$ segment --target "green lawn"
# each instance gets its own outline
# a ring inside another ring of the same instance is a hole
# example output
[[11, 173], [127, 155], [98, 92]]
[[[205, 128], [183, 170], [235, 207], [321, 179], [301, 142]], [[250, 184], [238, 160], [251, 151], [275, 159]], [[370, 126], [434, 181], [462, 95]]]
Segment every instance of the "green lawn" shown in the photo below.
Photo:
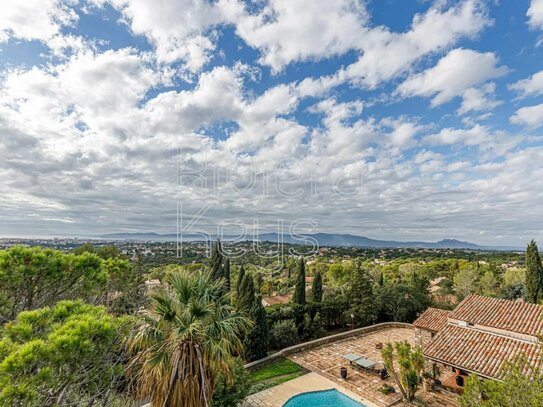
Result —
[[307, 370], [297, 364], [286, 358], [282, 358], [276, 360], [256, 369], [250, 373], [250, 379], [252, 386], [250, 393], [254, 393], [277, 385], [293, 379], [307, 373]]

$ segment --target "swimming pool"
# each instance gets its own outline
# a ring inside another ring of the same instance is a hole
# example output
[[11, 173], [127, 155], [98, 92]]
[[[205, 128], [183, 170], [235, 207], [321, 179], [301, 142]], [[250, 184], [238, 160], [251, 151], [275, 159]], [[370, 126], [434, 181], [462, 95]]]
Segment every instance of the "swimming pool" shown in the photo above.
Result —
[[310, 392], [299, 394], [289, 399], [283, 407], [364, 407], [364, 405], [356, 401], [334, 389], [329, 390]]

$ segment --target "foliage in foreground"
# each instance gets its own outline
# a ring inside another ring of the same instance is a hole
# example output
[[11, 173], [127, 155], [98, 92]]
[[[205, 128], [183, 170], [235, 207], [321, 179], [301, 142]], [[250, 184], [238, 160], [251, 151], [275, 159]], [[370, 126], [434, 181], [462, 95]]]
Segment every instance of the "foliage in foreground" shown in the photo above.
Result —
[[0, 344], [0, 405], [29, 407], [83, 405], [91, 406], [95, 403], [106, 405], [122, 381], [124, 368], [120, 337], [126, 335], [127, 320], [109, 315], [103, 307], [89, 305], [79, 301], [61, 301], [54, 306], [20, 313], [15, 320], [3, 326]]
[[537, 370], [527, 359], [524, 355], [519, 355], [514, 361], [505, 363], [503, 368], [506, 373], [502, 381], [486, 380], [482, 380], [472, 374], [468, 379], [466, 383], [464, 394], [460, 399], [460, 407], [539, 407], [543, 406], [543, 372]]
[[229, 379], [226, 375], [221, 372], [217, 375], [215, 389], [213, 393], [212, 404], [213, 407], [235, 407], [246, 398], [249, 392], [250, 385], [249, 378], [249, 374], [243, 366], [243, 364], [240, 359], [237, 359], [232, 369], [232, 377]]
[[[420, 385], [425, 361], [420, 347], [412, 348], [408, 342], [398, 342], [393, 345], [389, 343], [383, 348], [382, 355], [385, 367], [391, 373], [402, 394], [404, 400], [411, 402], [414, 398], [417, 391]], [[397, 352], [397, 357], [398, 373], [394, 368], [393, 360], [394, 350]]]
[[222, 372], [228, 379], [232, 378], [233, 357], [244, 351], [240, 338], [252, 324], [243, 314], [235, 312], [230, 305], [230, 299], [223, 289], [223, 279], [213, 280], [209, 272], [193, 273], [182, 271], [171, 275], [168, 286], [157, 290], [150, 295], [150, 310], [143, 316], [135, 333], [130, 342], [130, 349], [135, 352], [132, 371], [137, 396], [141, 399], [150, 399], [153, 405], [169, 407], [179, 406], [194, 407], [210, 406], [217, 373]]

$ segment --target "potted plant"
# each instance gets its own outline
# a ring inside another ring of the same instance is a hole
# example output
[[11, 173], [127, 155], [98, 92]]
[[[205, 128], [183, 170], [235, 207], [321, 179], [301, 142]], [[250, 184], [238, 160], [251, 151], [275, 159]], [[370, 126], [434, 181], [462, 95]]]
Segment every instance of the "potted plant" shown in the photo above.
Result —
[[345, 367], [341, 367], [340, 370], [340, 375], [342, 379], [342, 380], [346, 380], [347, 378], [347, 368]]
[[434, 385], [440, 386], [441, 384], [441, 382], [439, 378], [441, 373], [441, 371], [438, 365], [434, 363], [432, 367], [432, 373]]

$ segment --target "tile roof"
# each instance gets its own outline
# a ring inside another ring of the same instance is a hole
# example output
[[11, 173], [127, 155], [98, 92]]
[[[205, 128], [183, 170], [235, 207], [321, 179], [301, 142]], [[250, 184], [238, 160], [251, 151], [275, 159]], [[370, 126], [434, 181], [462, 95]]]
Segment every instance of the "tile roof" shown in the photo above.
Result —
[[460, 320], [479, 325], [506, 330], [513, 332], [535, 336], [543, 334], [543, 307], [539, 305], [526, 303], [522, 301], [517, 301], [486, 297], [475, 295], [469, 295], [453, 310], [449, 316], [452, 319]]
[[288, 295], [284, 295], [266, 296], [262, 297], [262, 303], [264, 306], [268, 306], [280, 304], [284, 304], [289, 303], [292, 299], [292, 295], [290, 294], [286, 294]]
[[424, 356], [444, 363], [488, 377], [498, 379], [502, 376], [500, 369], [504, 361], [509, 360], [521, 352], [525, 354], [530, 364], [539, 369], [543, 368], [543, 359], [541, 355], [540, 344], [532, 343], [503, 336], [449, 324], [433, 338], [423, 351]]
[[450, 311], [434, 308], [428, 308], [413, 324], [415, 327], [425, 329], [434, 332], [439, 332], [447, 323], [448, 318]]

